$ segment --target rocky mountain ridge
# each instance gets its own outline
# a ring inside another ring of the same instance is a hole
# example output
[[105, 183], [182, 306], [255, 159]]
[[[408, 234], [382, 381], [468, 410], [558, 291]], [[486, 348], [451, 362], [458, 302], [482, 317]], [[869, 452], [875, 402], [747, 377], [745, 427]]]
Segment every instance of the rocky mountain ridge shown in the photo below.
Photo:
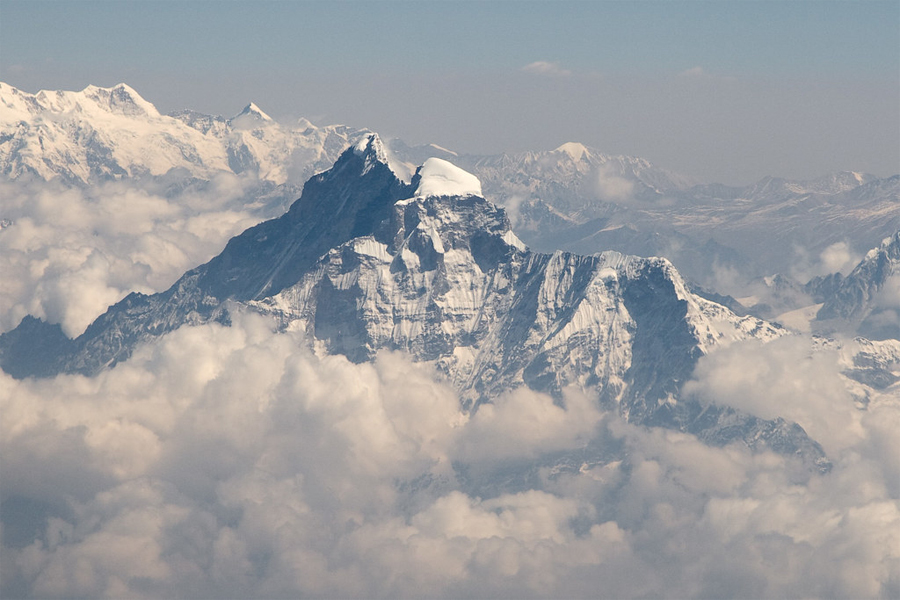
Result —
[[842, 278], [825, 297], [823, 305], [816, 315], [817, 327], [826, 332], [834, 330], [856, 332], [872, 339], [900, 339], [900, 230], [884, 240], [878, 247], [871, 249], [847, 277]]

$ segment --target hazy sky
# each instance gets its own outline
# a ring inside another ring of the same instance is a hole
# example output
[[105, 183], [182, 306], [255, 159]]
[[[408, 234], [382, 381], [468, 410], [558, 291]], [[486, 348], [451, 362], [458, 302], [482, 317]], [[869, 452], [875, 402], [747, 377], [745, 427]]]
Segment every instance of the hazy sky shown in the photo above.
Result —
[[860, 170], [886, 176], [900, 172], [900, 2], [883, 2], [279, 2], [257, 1], [215, 2], [47, 2], [0, 0], [0, 79], [29, 92], [128, 83], [163, 112], [184, 108], [231, 116], [252, 100], [276, 118], [307, 117], [319, 124], [342, 122], [415, 143], [433, 142], [458, 151], [485, 153], [553, 148], [566, 141], [580, 141], [606, 152], [639, 155], [657, 164], [708, 181], [744, 184], [768, 175], [808, 179], [835, 170]]

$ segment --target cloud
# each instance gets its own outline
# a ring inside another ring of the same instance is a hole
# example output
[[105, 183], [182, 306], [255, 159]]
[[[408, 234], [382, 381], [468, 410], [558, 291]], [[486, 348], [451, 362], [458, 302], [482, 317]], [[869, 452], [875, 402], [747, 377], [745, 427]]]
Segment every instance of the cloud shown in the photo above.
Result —
[[[495, 460], [514, 458], [534, 459], [546, 453], [583, 447], [593, 436], [594, 430], [602, 416], [593, 400], [586, 394], [574, 389], [564, 390], [565, 408], [557, 405], [552, 397], [524, 388], [520, 388], [503, 394], [492, 403], [485, 405], [472, 416], [459, 440], [454, 453], [457, 458], [468, 462], [477, 461], [488, 455]], [[522, 439], [528, 439], [528, 444], [522, 444]]]
[[701, 66], [694, 66], [678, 73], [678, 77], [691, 80], [690, 79], [698, 81], [702, 80], [726, 82], [736, 82], [737, 78], [733, 76], [724, 76], [711, 74], [706, 69]]
[[812, 438], [820, 442], [828, 455], [833, 456], [860, 442], [866, 435], [861, 423], [862, 414], [855, 406], [854, 397], [846, 379], [841, 373], [848, 366], [839, 349], [818, 346], [805, 336], [792, 335], [764, 343], [755, 340], [737, 343], [702, 358], [698, 363], [693, 380], [686, 384], [685, 392], [699, 397], [705, 401], [733, 407], [765, 419], [783, 418], [799, 423]]
[[852, 252], [848, 243], [844, 241], [833, 244], [825, 248], [820, 255], [820, 260], [824, 274], [840, 272], [845, 274], [851, 270], [861, 260], [862, 256]]
[[[138, 349], [132, 359], [92, 378], [69, 375], [20, 382], [0, 373], [0, 453], [3, 457], [1, 595], [55, 597], [296, 597], [585, 597], [601, 589], [610, 597], [896, 596], [900, 579], [900, 507], [898, 501], [900, 401], [886, 392], [848, 418], [843, 391], [826, 389], [847, 383], [823, 373], [841, 358], [827, 352], [817, 359], [799, 340], [782, 346], [732, 346], [697, 371], [697, 391], [728, 393], [746, 407], [805, 416], [821, 412], [809, 425], [833, 451], [834, 469], [826, 476], [799, 471], [790, 458], [737, 446], [710, 448], [688, 434], [633, 426], [597, 409], [590, 394], [568, 389], [561, 403], [525, 389], [512, 391], [471, 415], [461, 412], [459, 398], [431, 365], [414, 363], [402, 353], [381, 352], [372, 363], [354, 364], [339, 356], [315, 356], [297, 333], [273, 334], [270, 321], [256, 315], [235, 315], [233, 326], [184, 327]], [[462, 476], [473, 468], [492, 474], [492, 489], [474, 487]], [[523, 468], [537, 469], [525, 485], [504, 489], [504, 478]], [[751, 384], [763, 388], [756, 395], [742, 390]], [[742, 358], [747, 374], [733, 373]], [[722, 382], [725, 371], [737, 382]]]
[[[12, 330], [27, 313], [61, 325], [68, 336], [77, 336], [105, 309], [132, 291], [150, 293], [165, 290], [184, 272], [206, 261], [219, 252], [229, 238], [263, 219], [277, 215], [292, 197], [282, 198], [277, 193], [266, 196], [253, 179], [222, 174], [209, 183], [188, 183], [174, 192], [162, 182], [148, 182], [142, 188], [130, 183], [109, 183], [87, 189], [71, 188], [36, 181], [0, 183], [0, 196], [4, 197], [0, 218], [6, 225], [0, 231], [0, 270], [4, 275], [4, 285], [0, 287], [0, 331]], [[247, 197], [262, 197], [251, 203]]]
[[610, 165], [601, 165], [598, 170], [596, 176], [596, 186], [597, 192], [600, 198], [606, 201], [622, 203], [627, 203], [633, 199], [634, 185], [634, 181], [627, 179], [616, 174], [615, 169]]
[[679, 75], [683, 77], [687, 77], [698, 78], [707, 77], [708, 75], [704, 69], [700, 66], [696, 66], [682, 71]]
[[813, 251], [798, 245], [793, 247], [794, 257], [790, 275], [796, 280], [804, 283], [815, 277], [828, 275], [834, 273], [848, 274], [862, 259], [862, 255], [853, 251], [847, 241], [841, 241], [829, 245], [816, 255]]
[[527, 73], [545, 76], [569, 76], [573, 73], [569, 70], [562, 68], [558, 62], [542, 61], [536, 61], [524, 66], [521, 70]]

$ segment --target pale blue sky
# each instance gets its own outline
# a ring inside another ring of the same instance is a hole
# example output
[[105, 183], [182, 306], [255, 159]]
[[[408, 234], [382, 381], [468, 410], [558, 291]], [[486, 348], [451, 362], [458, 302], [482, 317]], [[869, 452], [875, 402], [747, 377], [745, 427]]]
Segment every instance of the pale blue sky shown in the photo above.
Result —
[[[494, 152], [552, 148], [565, 141], [581, 141], [607, 152], [633, 154], [704, 180], [747, 183], [768, 174], [801, 178], [841, 169], [870, 171], [883, 176], [900, 172], [900, 2], [379, 2], [236, 1], [232, 2], [63, 2], [0, 0], [0, 79], [29, 92], [127, 82], [164, 112], [186, 107], [214, 114], [233, 115], [251, 100], [277, 118], [305, 116], [320, 124], [338, 122], [370, 128], [417, 143], [432, 142], [465, 152]], [[540, 60], [553, 66], [523, 68]]]

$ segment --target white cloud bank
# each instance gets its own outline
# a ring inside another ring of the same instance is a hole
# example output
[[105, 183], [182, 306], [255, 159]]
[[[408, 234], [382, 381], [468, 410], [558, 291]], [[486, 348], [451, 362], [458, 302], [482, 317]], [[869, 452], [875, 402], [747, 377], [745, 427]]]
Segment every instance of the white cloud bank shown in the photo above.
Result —
[[839, 241], [828, 246], [816, 255], [808, 249], [798, 245], [793, 248], [794, 254], [790, 274], [797, 282], [804, 283], [817, 276], [824, 276], [834, 273], [839, 273], [846, 275], [862, 260], [863, 255], [853, 251], [848, 241]]
[[228, 239], [250, 226], [279, 213], [292, 198], [281, 198], [277, 194], [251, 202], [247, 200], [259, 190], [257, 181], [247, 178], [224, 174], [207, 183], [195, 183], [174, 191], [157, 182], [140, 187], [133, 182], [104, 184], [87, 190], [40, 182], [0, 182], [0, 197], [4, 198], [0, 210], [0, 271], [4, 280], [0, 290], [0, 332], [14, 328], [24, 316], [30, 314], [61, 325], [70, 338], [79, 335], [100, 313], [132, 291], [150, 293], [165, 290], [184, 272], [208, 260], [222, 249]]
[[[839, 443], [832, 472], [823, 476], [800, 473], [791, 459], [771, 454], [751, 454], [741, 447], [709, 448], [688, 435], [633, 427], [597, 410], [582, 392], [568, 390], [564, 409], [542, 394], [517, 390], [471, 416], [460, 413], [458, 398], [429, 367], [385, 351], [371, 364], [354, 365], [341, 357], [315, 357], [294, 334], [273, 334], [261, 316], [238, 316], [232, 328], [215, 325], [181, 329], [139, 349], [131, 360], [93, 378], [74, 376], [18, 381], [0, 376], [3, 536], [0, 577], [4, 597], [572, 597], [896, 597], [900, 591], [900, 490], [890, 482], [900, 471], [883, 457], [897, 449], [894, 433], [900, 428], [900, 400], [882, 397], [857, 419], [851, 436], [830, 432]], [[577, 458], [589, 437], [620, 448], [619, 460], [608, 464], [586, 463], [563, 475], [542, 467], [532, 484], [493, 495], [469, 487], [459, 476], [461, 465], [499, 473], [533, 465], [537, 456], [568, 450]], [[844, 408], [836, 396], [820, 403], [825, 440]], [[813, 406], [799, 384], [780, 400]], [[697, 385], [715, 385], [715, 364], [699, 372]], [[818, 376], [817, 363], [796, 376]]]
[[699, 395], [706, 400], [730, 406], [765, 419], [781, 417], [799, 423], [812, 438], [820, 442], [828, 455], [833, 456], [860, 442], [867, 434], [860, 421], [868, 414], [855, 408], [854, 397], [843, 376], [840, 352], [835, 349], [813, 348], [804, 336], [786, 336], [767, 343], [752, 341], [736, 344], [703, 358], [698, 365], [694, 379], [685, 386], [686, 393]]

